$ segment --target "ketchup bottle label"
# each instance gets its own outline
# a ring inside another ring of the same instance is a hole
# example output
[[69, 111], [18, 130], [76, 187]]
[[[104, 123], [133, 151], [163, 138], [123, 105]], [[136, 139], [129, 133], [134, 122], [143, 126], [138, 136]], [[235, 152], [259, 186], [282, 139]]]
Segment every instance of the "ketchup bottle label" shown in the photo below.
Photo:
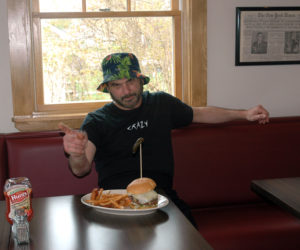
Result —
[[31, 193], [32, 191], [30, 183], [28, 183], [28, 178], [25, 185], [19, 184], [16, 183], [14, 179], [13, 178], [14, 183], [13, 184], [10, 178], [7, 182], [10, 182], [10, 185], [6, 185], [6, 187], [4, 193], [6, 200], [7, 208], [6, 215], [8, 222], [12, 224], [12, 221], [15, 215], [15, 211], [20, 208], [24, 209], [27, 215], [28, 220], [30, 221], [32, 217], [33, 213], [32, 207], [31, 204]]

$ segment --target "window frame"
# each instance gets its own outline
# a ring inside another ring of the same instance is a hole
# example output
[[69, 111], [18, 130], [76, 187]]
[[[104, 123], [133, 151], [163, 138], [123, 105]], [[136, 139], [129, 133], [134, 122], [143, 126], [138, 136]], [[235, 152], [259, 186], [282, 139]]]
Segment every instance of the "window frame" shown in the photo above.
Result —
[[[32, 44], [40, 44], [39, 39], [33, 40], [34, 37], [32, 32], [39, 32], [39, 18], [53, 18], [69, 16], [70, 18], [75, 17], [102, 17], [121, 16], [125, 17], [136, 16], [172, 16], [174, 21], [174, 64], [175, 96], [190, 105], [196, 105], [201, 106], [206, 105], [206, 0], [187, 0], [181, 2], [182, 11], [179, 10], [179, 0], [172, 0], [172, 11], [146, 11], [112, 12], [89, 12], [45, 13], [31, 12], [32, 8], [34, 10], [38, 9], [37, 0], [11, 0], [7, 2], [8, 8], [8, 20], [10, 51], [11, 75], [14, 112], [13, 122], [15, 123], [15, 127], [21, 131], [31, 131], [56, 130], [58, 123], [62, 121], [74, 128], [79, 128], [86, 114], [91, 111], [104, 105], [106, 102], [61, 104], [45, 105], [41, 106], [41, 95], [37, 95], [37, 91], [41, 91], [40, 86], [36, 82], [36, 78], [41, 77], [41, 67], [35, 68], [34, 64], [36, 59], [33, 54], [39, 51], [32, 52], [37, 49]], [[201, 46], [200, 52], [195, 46], [200, 40]], [[199, 33], [199, 21], [202, 28]], [[199, 66], [201, 74], [199, 84]], [[199, 15], [199, 8], [200, 10], [203, 15]]]

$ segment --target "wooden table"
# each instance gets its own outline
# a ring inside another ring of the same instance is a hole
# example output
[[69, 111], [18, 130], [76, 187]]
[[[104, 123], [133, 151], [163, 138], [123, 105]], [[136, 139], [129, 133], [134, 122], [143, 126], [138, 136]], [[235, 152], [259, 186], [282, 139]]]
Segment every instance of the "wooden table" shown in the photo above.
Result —
[[[174, 204], [171, 200], [169, 205], [148, 215], [132, 216], [111, 215], [102, 213], [95, 210], [82, 204], [80, 200], [81, 196], [57, 196], [59, 197], [39, 198], [33, 199], [33, 207], [34, 213], [32, 221], [30, 223], [30, 246], [22, 249], [77, 250], [92, 249], [117, 250], [126, 249], [130, 250], [165, 249], [179, 250], [187, 249], [191, 250], [196, 249], [212, 249], [211, 247]], [[10, 233], [10, 224], [6, 221], [5, 214], [5, 202], [0, 200], [0, 249], [18, 249], [14, 242]]]
[[293, 178], [286, 178], [270, 179], [256, 180], [252, 181], [251, 185], [251, 189], [260, 196], [280, 206], [299, 218], [300, 218], [300, 177]]

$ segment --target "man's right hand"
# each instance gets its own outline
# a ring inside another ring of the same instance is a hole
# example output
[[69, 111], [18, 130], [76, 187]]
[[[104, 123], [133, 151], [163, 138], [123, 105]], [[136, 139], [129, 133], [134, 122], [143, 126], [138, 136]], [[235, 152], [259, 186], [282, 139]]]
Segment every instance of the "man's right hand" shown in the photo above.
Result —
[[86, 133], [87, 132], [81, 131], [73, 130], [63, 123], [59, 123], [59, 126], [58, 124], [59, 129], [63, 131], [65, 134], [63, 138], [63, 144], [65, 152], [74, 157], [80, 157], [84, 155], [85, 155], [85, 151], [88, 143], [88, 137]]
[[69, 160], [69, 165], [73, 173], [77, 176], [83, 176], [90, 172], [92, 164], [93, 159], [96, 151], [96, 147], [93, 143], [89, 141], [86, 132], [79, 131], [70, 129], [66, 124], [60, 123], [58, 126], [65, 134], [63, 138], [63, 144], [65, 152], [70, 155]]

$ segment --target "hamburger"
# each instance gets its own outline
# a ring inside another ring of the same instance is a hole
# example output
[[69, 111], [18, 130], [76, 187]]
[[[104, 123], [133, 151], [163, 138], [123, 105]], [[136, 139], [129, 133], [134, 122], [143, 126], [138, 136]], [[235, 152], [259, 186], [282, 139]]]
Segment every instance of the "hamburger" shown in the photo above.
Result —
[[128, 195], [131, 200], [132, 208], [138, 209], [142, 209], [149, 208], [157, 207], [158, 199], [158, 195], [156, 191], [154, 190], [156, 186], [156, 185], [155, 181], [149, 178], [143, 177], [144, 178], [139, 178], [132, 181], [127, 187], [127, 191]]

